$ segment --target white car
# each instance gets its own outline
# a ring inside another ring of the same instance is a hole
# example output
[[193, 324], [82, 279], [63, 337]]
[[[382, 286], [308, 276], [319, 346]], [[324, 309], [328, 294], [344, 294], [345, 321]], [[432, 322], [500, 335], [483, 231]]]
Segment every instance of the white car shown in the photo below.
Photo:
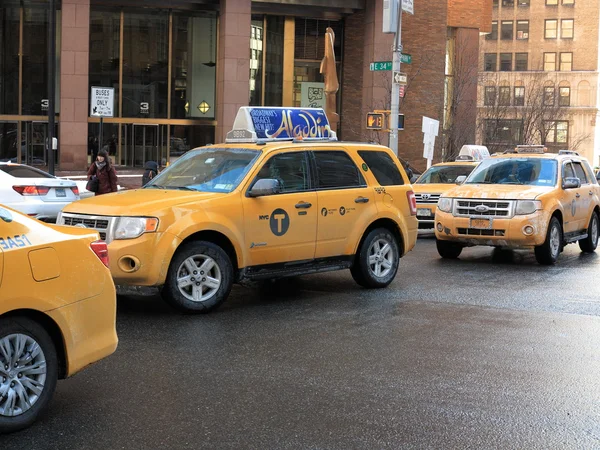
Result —
[[48, 222], [55, 222], [57, 215], [67, 204], [80, 199], [79, 191], [76, 182], [57, 178], [36, 168], [21, 164], [5, 163], [0, 163], [0, 203], [37, 219]]

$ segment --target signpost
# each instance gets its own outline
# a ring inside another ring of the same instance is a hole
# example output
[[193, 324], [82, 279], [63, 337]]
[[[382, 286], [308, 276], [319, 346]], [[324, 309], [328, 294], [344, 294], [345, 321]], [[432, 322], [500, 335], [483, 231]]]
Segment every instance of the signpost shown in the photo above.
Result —
[[90, 117], [100, 117], [99, 142], [99, 150], [101, 150], [103, 145], [103, 118], [108, 117], [112, 118], [114, 115], [114, 88], [106, 87], [91, 87]]
[[396, 84], [402, 85], [406, 85], [407, 83], [407, 75], [406, 73], [398, 72], [394, 72], [393, 75], [393, 82]]
[[[376, 62], [371, 62], [369, 67], [371, 71], [388, 71], [392, 70], [393, 62], [391, 61], [380, 61]], [[409, 54], [401, 54], [401, 63], [406, 64], [412, 64], [412, 56]]]

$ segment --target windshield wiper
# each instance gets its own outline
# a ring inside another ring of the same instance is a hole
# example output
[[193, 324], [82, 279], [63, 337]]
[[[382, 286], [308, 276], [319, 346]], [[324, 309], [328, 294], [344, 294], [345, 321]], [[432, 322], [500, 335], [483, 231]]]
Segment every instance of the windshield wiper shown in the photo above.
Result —
[[185, 186], [174, 186], [173, 189], [189, 191], [196, 191], [195, 189]]
[[154, 184], [152, 185], [147, 185], [143, 187], [147, 189], [153, 188], [160, 189], [166, 189], [166, 187], [160, 185], [156, 185]]

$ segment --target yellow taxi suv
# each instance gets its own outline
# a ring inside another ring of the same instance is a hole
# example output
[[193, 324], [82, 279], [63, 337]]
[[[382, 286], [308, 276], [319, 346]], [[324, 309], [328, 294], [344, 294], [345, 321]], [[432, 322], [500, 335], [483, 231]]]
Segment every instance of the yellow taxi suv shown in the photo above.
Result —
[[98, 230], [108, 244], [111, 272], [116, 284], [127, 285], [162, 286], [162, 295], [171, 305], [185, 312], [207, 312], [221, 304], [228, 296], [233, 283], [245, 280], [271, 279], [332, 270], [350, 269], [355, 280], [364, 287], [377, 288], [388, 286], [397, 274], [400, 258], [414, 247], [417, 233], [416, 206], [413, 191], [397, 157], [386, 147], [368, 144], [338, 142], [321, 109], [260, 108], [240, 108], [225, 144], [204, 147], [188, 152], [141, 189], [87, 199], [66, 206], [57, 223], [85, 226]]
[[436, 208], [440, 196], [454, 187], [458, 184], [461, 184], [479, 163], [483, 159], [490, 157], [488, 149], [484, 146], [468, 145], [464, 145], [461, 149], [457, 157], [455, 162], [448, 162], [436, 164], [431, 167], [419, 177], [413, 185], [417, 204], [417, 216], [419, 227], [419, 232], [426, 233], [433, 233]]
[[542, 148], [519, 147], [513, 152], [492, 157], [481, 162], [463, 184], [445, 193], [438, 202], [435, 220], [435, 232], [438, 252], [442, 258], [458, 258], [464, 247], [480, 245], [508, 248], [533, 249], [539, 264], [550, 265], [556, 262], [565, 245], [577, 242], [583, 252], [594, 252], [598, 244], [600, 218], [600, 187], [587, 160], [572, 151], [561, 151], [557, 154], [546, 154]]
[[116, 323], [116, 292], [108, 267], [108, 253], [106, 243], [99, 240], [97, 232], [87, 229], [50, 226], [0, 205], [0, 433], [12, 432], [31, 425], [49, 403], [58, 380], [72, 376], [89, 365], [113, 353], [117, 347]]

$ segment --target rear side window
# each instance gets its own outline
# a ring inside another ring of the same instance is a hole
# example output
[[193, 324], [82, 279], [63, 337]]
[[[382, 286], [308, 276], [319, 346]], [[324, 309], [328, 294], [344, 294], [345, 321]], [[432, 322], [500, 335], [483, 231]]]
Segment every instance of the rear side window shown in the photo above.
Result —
[[340, 189], [358, 187], [365, 187], [366, 183], [359, 170], [348, 154], [343, 151], [318, 151], [313, 153], [316, 166], [317, 189]]
[[386, 153], [382, 151], [359, 151], [358, 153], [368, 166], [381, 186], [404, 185], [404, 181], [400, 172], [390, 156]]
[[573, 164], [575, 171], [575, 176], [580, 179], [582, 185], [583, 184], [588, 184], [588, 181], [584, 170], [580, 162], [573, 162]]
[[0, 170], [14, 177], [19, 178], [54, 178], [53, 176], [40, 170], [33, 168], [25, 166], [15, 165], [0, 165]]

